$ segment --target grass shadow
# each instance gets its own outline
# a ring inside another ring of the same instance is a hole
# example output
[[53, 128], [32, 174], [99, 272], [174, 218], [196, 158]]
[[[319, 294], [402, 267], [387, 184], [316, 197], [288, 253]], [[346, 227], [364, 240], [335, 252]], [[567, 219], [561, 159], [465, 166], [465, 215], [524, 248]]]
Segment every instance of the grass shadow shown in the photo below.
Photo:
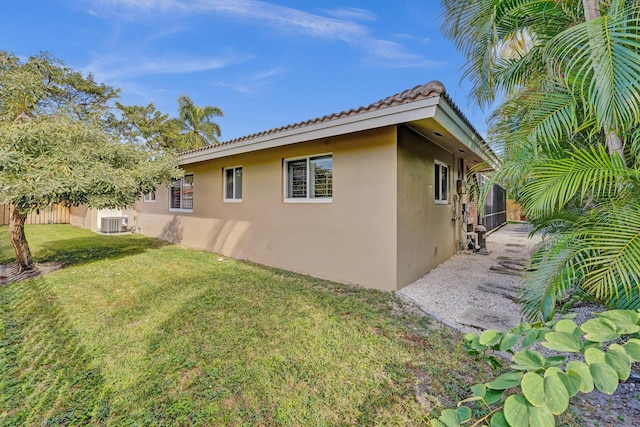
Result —
[[110, 410], [105, 390], [105, 380], [89, 353], [81, 344], [77, 333], [70, 324], [44, 279], [35, 279], [26, 284], [8, 286], [0, 291], [0, 365], [2, 369], [0, 376], [0, 424], [4, 426], [73, 425], [106, 425]]
[[65, 266], [79, 265], [95, 261], [106, 259], [118, 259], [138, 254], [148, 250], [160, 248], [170, 243], [158, 239], [142, 238], [138, 236], [103, 236], [97, 235], [56, 241], [49, 244], [44, 248], [38, 251], [34, 257], [39, 262], [59, 262]]
[[[117, 259], [141, 253], [153, 249], [157, 249], [169, 244], [169, 242], [137, 235], [101, 235], [93, 232], [68, 225], [36, 225], [27, 226], [25, 230], [34, 261], [39, 262], [59, 262], [65, 267], [83, 264], [108, 258]], [[13, 249], [6, 233], [6, 227], [0, 227], [0, 264], [7, 264], [16, 262]]]

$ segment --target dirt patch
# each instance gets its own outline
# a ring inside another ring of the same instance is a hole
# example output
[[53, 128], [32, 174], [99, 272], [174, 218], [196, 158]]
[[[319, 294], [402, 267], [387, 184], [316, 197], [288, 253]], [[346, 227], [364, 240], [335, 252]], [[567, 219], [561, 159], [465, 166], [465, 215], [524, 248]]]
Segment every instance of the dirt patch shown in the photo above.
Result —
[[595, 391], [587, 395], [578, 395], [574, 400], [571, 407], [574, 416], [572, 418], [579, 422], [579, 425], [587, 427], [637, 427], [640, 423], [640, 384], [633, 382], [621, 383], [614, 395], [608, 395]]

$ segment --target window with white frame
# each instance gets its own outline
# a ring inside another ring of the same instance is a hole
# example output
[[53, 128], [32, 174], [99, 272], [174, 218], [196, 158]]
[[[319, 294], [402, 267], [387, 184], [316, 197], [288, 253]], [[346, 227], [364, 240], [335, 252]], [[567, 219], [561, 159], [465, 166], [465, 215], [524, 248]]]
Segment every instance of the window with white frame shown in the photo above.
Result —
[[285, 201], [290, 202], [332, 202], [333, 157], [331, 153], [300, 158], [285, 159], [284, 164], [285, 188]]
[[435, 178], [434, 182], [435, 196], [435, 203], [448, 203], [449, 171], [449, 167], [441, 162], [436, 161], [434, 162]]
[[224, 168], [224, 202], [242, 202], [242, 190], [243, 174], [243, 170], [242, 166], [238, 166], [234, 167]]
[[155, 202], [156, 200], [156, 194], [155, 190], [150, 192], [143, 195], [143, 202], [149, 203], [150, 202]]
[[175, 210], [193, 211], [193, 181], [194, 177], [191, 173], [190, 175], [185, 175], [183, 178], [175, 180], [170, 188], [170, 209]]

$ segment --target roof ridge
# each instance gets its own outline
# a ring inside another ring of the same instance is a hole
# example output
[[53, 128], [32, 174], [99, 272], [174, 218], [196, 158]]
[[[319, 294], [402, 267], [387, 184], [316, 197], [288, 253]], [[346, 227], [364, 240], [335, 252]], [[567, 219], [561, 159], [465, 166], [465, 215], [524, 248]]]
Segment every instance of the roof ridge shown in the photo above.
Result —
[[[371, 104], [334, 113], [315, 118], [286, 125], [251, 134], [214, 144], [182, 152], [178, 155], [184, 155], [213, 149], [217, 147], [229, 145], [267, 135], [275, 134], [289, 130], [326, 122], [337, 119], [352, 116], [411, 102], [443, 95], [446, 96], [446, 90], [444, 85], [440, 81], [434, 80], [425, 84], [416, 86], [415, 87], [393, 95]], [[466, 122], [470, 125], [469, 121], [464, 116]]]

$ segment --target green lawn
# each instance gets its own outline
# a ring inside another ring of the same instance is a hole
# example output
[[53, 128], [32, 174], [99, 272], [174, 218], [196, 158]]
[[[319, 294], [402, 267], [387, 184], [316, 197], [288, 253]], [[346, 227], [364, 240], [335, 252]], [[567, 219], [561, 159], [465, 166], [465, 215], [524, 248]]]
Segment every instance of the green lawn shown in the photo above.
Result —
[[[422, 425], [445, 405], [451, 405], [469, 392], [464, 383], [474, 380], [480, 368], [459, 349], [459, 337], [444, 329], [430, 328], [428, 319], [405, 307], [390, 294], [346, 286], [231, 259], [207, 252], [186, 249], [139, 236], [102, 236], [70, 226], [27, 226], [27, 234], [36, 261], [61, 261], [66, 268], [44, 277], [0, 287], [0, 425], [232, 425]], [[0, 228], [0, 263], [14, 262], [5, 226]]]

